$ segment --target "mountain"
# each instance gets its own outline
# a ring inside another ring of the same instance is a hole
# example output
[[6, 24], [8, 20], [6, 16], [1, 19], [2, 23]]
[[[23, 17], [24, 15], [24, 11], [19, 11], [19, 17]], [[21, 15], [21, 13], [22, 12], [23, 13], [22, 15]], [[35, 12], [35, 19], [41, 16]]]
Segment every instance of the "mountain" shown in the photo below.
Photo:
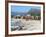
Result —
[[29, 13], [24, 12], [26, 13], [20, 12], [11, 12], [11, 15], [15, 16], [19, 15], [21, 16], [25, 16]]
[[34, 15], [40, 15], [41, 10], [36, 8], [33, 8], [31, 9], [27, 12], [11, 12], [11, 15], [14, 16], [20, 15], [21, 16], [26, 16], [27, 14]]
[[41, 10], [36, 8], [31, 8], [33, 9], [29, 10], [28, 14], [36, 16], [36, 15], [40, 16], [40, 14]]
[[32, 8], [31, 11], [30, 9], [28, 13], [33, 13], [37, 14], [40, 13], [41, 10], [39, 9]]

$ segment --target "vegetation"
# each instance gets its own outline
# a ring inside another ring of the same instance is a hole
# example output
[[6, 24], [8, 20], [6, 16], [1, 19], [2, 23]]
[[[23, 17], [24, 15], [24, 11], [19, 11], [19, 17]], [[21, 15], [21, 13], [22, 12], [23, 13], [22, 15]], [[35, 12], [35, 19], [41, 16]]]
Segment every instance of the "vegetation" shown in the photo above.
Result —
[[[37, 13], [35, 9], [35, 11], [29, 10], [28, 14], [30, 14], [32, 16], [40, 16], [40, 11], [38, 12]], [[38, 10], [37, 9], [37, 11], [38, 11]]]

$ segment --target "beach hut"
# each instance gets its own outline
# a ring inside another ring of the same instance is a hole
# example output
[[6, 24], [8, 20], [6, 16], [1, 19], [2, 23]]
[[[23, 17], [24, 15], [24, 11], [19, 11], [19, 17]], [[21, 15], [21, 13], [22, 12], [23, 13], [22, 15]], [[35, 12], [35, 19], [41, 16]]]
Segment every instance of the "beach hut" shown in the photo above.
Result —
[[38, 17], [40, 16], [35, 16], [35, 19], [38, 20]]
[[22, 17], [20, 15], [16, 15], [16, 18], [19, 19]]
[[31, 15], [29, 13], [26, 17], [25, 15], [26, 20], [27, 20], [31, 19]]
[[34, 18], [34, 16], [31, 16], [32, 21]]

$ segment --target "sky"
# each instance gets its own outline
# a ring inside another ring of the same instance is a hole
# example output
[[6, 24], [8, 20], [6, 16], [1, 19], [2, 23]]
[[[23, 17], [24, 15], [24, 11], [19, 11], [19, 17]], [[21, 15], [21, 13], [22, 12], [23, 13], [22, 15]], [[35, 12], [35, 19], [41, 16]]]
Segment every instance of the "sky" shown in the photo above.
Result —
[[35, 6], [18, 6], [12, 5], [11, 7], [11, 11], [14, 12], [29, 12], [27, 11], [31, 10], [31, 8], [41, 9], [39, 8], [41, 7]]

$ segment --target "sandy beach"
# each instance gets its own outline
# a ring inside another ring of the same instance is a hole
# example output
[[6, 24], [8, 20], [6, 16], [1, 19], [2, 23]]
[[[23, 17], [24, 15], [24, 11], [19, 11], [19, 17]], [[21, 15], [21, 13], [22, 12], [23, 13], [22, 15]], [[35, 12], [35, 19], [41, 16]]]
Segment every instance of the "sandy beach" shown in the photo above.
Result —
[[[15, 24], [16, 26], [16, 22], [19, 21], [20, 25], [21, 26], [25, 26], [21, 28], [24, 28], [21, 30], [41, 30], [41, 24], [40, 20], [27, 20], [27, 21], [24, 19], [14, 19]], [[14, 27], [16, 27], [15, 25]]]

